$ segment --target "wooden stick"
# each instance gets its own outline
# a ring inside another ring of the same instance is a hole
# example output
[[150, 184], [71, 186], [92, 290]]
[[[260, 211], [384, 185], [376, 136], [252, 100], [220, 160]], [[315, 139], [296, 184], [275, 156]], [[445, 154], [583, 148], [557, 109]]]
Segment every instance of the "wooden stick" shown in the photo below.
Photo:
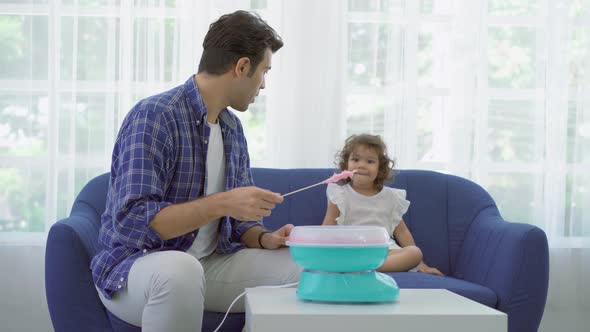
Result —
[[282, 195], [282, 197], [285, 197], [296, 193], [302, 191], [319, 185], [324, 184], [324, 181], [318, 183], [299, 189]]

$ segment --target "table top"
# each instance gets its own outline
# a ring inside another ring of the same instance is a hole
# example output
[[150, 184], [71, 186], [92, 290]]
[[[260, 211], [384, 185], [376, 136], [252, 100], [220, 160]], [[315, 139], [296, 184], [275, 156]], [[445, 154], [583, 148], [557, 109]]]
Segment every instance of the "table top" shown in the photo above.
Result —
[[341, 316], [360, 315], [364, 316], [401, 315], [445, 315], [450, 316], [455, 315], [464, 316], [468, 315], [491, 316], [505, 315], [504, 313], [456, 294], [444, 289], [400, 289], [400, 296], [395, 302], [381, 303], [363, 303], [359, 304], [345, 303], [334, 303], [307, 301], [297, 298], [294, 288], [247, 288], [246, 301], [252, 315], [332, 315]]
[[422, 332], [443, 331], [466, 332], [507, 332], [507, 315], [502, 312], [443, 289], [400, 289], [400, 296], [396, 301], [387, 303], [375, 303], [351, 304], [305, 301], [298, 298], [294, 288], [248, 288], [246, 295], [246, 319], [245, 332], [288, 332], [315, 331], [362, 332], [405, 331]]

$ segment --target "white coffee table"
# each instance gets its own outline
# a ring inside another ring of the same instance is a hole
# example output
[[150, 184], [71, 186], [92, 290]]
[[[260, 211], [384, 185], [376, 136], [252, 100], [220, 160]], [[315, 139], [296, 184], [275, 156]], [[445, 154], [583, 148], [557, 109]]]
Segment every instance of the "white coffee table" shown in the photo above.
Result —
[[467, 332], [507, 332], [507, 315], [501, 312], [446, 290], [442, 289], [401, 289], [399, 298], [395, 302], [375, 304], [337, 304], [302, 301], [296, 297], [295, 288], [272, 289], [268, 288], [248, 288], [246, 295], [246, 332], [294, 332], [331, 331], [340, 332], [405, 331], [425, 332], [440, 331]]

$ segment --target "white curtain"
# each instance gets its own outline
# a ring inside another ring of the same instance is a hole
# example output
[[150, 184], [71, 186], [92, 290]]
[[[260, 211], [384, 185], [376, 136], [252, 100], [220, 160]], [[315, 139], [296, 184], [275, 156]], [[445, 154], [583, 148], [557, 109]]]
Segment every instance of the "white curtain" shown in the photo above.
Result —
[[[575, 297], [583, 282], [569, 282], [588, 272], [590, 240], [590, 60], [590, 0], [326, 0], [238, 0], [234, 1], [144, 0], [0, 0], [0, 243], [41, 243], [51, 224], [67, 215], [75, 196], [88, 180], [108, 170], [111, 151], [122, 118], [139, 99], [183, 83], [197, 68], [203, 38], [210, 23], [222, 14], [239, 9], [257, 10], [283, 37], [286, 46], [275, 55], [265, 90], [248, 112], [240, 115], [245, 126], [254, 167], [332, 167], [335, 153], [349, 134], [367, 132], [383, 135], [400, 168], [422, 168], [456, 174], [480, 183], [492, 194], [506, 220], [535, 224], [545, 230], [550, 240], [552, 263], [556, 261], [560, 271], [552, 270], [551, 307], [589, 310], [588, 296]], [[565, 286], [573, 297], [563, 296]]]

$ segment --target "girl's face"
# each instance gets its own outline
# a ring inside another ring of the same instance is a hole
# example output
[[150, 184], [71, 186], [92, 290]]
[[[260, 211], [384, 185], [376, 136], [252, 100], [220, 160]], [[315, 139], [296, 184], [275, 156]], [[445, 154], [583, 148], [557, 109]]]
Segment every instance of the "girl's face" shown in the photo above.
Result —
[[353, 181], [355, 185], [373, 185], [379, 171], [379, 157], [376, 151], [368, 146], [364, 145], [358, 145], [353, 150], [348, 159], [348, 170], [351, 171], [355, 170], [357, 171], [353, 177]]

